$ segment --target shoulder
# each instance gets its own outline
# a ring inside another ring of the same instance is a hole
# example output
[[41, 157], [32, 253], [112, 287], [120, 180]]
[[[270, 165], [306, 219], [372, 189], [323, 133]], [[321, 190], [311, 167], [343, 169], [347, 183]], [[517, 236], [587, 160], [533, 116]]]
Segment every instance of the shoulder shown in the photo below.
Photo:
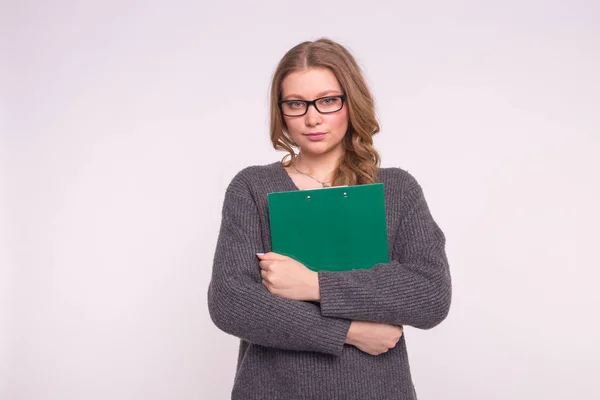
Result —
[[268, 179], [276, 175], [282, 167], [280, 161], [262, 165], [254, 165], [248, 166], [244, 168], [237, 172], [231, 181], [232, 183], [243, 182], [247, 183], [262, 180]]
[[280, 165], [282, 164], [278, 161], [267, 164], [255, 165], [248, 166], [242, 169], [238, 174], [250, 175], [265, 174], [274, 173]]
[[245, 167], [236, 173], [231, 180], [227, 188], [228, 193], [240, 194], [249, 193], [256, 184], [268, 181], [277, 175], [278, 169], [282, 167], [279, 161], [262, 165], [253, 165]]
[[415, 177], [405, 169], [398, 167], [386, 167], [379, 169], [379, 180], [387, 187], [396, 191], [411, 191], [421, 187]]
[[397, 210], [403, 215], [414, 207], [424, 202], [425, 197], [421, 186], [413, 174], [404, 169], [396, 167], [390, 168], [380, 168], [380, 180], [384, 185], [384, 189], [386, 197], [386, 204], [393, 210]]

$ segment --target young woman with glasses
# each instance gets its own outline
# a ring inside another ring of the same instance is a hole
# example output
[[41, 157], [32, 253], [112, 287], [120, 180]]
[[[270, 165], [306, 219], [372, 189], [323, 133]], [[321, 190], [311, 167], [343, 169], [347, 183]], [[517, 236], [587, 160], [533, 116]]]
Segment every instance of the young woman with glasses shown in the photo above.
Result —
[[[299, 44], [286, 53], [276, 69], [271, 86], [270, 134], [274, 149], [288, 152], [281, 162], [245, 168], [236, 175], [227, 188], [208, 297], [210, 316], [220, 329], [241, 339], [236, 375], [232, 393], [232, 399], [322, 399], [359, 400], [416, 399], [402, 326], [430, 329], [447, 317], [451, 300], [451, 281], [445, 249], [445, 237], [432, 217], [420, 186], [413, 176], [401, 168], [380, 168], [380, 156], [373, 145], [373, 137], [380, 129], [375, 115], [373, 98], [353, 56], [341, 44], [325, 39]], [[315, 272], [291, 258], [271, 252], [267, 193], [346, 185], [357, 185], [384, 182], [390, 262], [365, 269], [340, 272]]]

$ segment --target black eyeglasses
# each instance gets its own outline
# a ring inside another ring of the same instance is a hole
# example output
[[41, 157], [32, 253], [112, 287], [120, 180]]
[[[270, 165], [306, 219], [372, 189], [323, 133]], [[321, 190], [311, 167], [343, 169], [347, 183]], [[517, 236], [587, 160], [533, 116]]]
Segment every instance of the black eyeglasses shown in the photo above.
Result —
[[319, 113], [324, 114], [334, 113], [342, 109], [346, 96], [347, 95], [334, 95], [319, 98], [311, 101], [305, 100], [288, 100], [278, 102], [281, 112], [286, 116], [294, 117], [306, 115], [309, 105], [313, 105]]

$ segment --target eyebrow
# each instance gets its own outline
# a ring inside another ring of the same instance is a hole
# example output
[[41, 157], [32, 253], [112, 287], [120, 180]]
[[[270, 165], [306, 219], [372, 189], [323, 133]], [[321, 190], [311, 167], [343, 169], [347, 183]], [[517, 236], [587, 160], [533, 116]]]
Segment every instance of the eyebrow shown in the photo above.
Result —
[[[335, 93], [336, 95], [340, 93], [340, 91], [335, 89], [331, 89], [318, 93], [315, 98], [319, 98], [325, 96], [329, 94], [333, 94]], [[295, 94], [290, 94], [285, 96], [282, 100], [287, 100], [291, 98], [303, 99], [303, 96], [302, 96]]]

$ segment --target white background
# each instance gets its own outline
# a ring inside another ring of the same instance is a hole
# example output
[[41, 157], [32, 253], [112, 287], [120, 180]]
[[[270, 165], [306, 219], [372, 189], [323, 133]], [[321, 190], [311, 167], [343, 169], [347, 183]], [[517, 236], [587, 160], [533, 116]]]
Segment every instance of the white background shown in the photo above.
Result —
[[597, 376], [600, 357], [598, 229], [600, 222], [600, 3], [596, 1], [346, 1], [257, 2], [177, 1], [38, 1], [1, 2], [0, 31], [2, 35], [0, 109], [0, 229], [0, 398], [10, 400], [227, 399], [233, 382], [238, 341], [215, 328], [208, 315], [206, 298], [225, 187], [236, 172], [248, 165], [270, 163], [283, 157], [269, 146], [267, 120], [268, 85], [278, 60], [296, 43], [325, 36], [343, 43], [355, 54], [376, 97], [382, 132], [375, 140], [385, 165], [408, 169], [421, 182], [433, 214], [447, 236], [454, 294], [449, 318], [430, 332], [407, 328], [406, 335], [414, 380], [420, 399], [599, 399]]

